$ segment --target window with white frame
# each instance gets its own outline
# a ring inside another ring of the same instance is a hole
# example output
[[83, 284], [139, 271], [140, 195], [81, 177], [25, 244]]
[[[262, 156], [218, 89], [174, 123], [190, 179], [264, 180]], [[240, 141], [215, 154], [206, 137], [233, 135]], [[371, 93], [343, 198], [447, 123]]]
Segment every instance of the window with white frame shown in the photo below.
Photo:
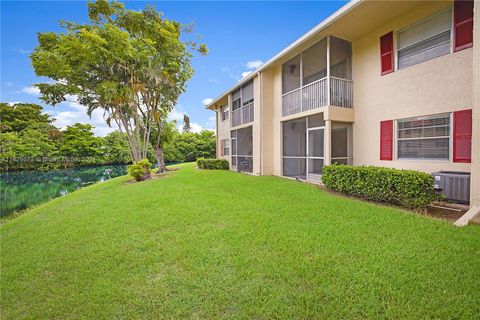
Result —
[[398, 120], [397, 121], [397, 159], [431, 159], [448, 160], [450, 156], [450, 114], [442, 114], [438, 115]]
[[398, 69], [400, 69], [426, 61], [449, 53], [451, 52], [452, 16], [452, 8], [450, 7], [398, 32], [397, 52], [398, 60]]
[[239, 109], [241, 106], [241, 88], [238, 89], [232, 93], [232, 111]]
[[222, 152], [222, 156], [228, 156], [229, 154], [230, 140], [228, 139], [223, 139], [221, 140]]
[[228, 106], [222, 106], [220, 109], [221, 116], [221, 120], [224, 121], [229, 119], [229, 110]]

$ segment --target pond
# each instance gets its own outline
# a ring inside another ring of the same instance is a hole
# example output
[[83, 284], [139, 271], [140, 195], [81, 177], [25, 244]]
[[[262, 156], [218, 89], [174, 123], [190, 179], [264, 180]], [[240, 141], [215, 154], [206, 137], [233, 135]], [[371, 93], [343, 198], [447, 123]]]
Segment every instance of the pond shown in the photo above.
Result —
[[22, 210], [72, 192], [83, 187], [94, 183], [103, 181], [126, 174], [126, 165], [108, 165], [106, 166], [96, 166], [46, 171], [48, 172], [32, 171], [8, 172], [0, 173], [0, 217], [4, 217], [16, 211]]

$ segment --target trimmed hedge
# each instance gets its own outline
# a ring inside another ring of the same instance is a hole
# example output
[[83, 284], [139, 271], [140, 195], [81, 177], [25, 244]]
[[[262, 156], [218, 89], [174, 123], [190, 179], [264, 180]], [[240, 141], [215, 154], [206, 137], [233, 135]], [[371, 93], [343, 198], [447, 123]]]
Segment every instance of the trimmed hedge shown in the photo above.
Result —
[[198, 168], [202, 169], [217, 170], [228, 170], [229, 168], [229, 164], [227, 160], [221, 159], [208, 159], [201, 158], [197, 159], [197, 164]]
[[437, 198], [433, 187], [434, 183], [433, 177], [426, 173], [410, 170], [401, 170], [382, 167], [365, 166], [331, 165], [323, 167], [322, 181], [327, 188], [350, 195], [365, 198], [371, 200], [390, 203], [411, 208], [419, 208], [424, 207]]

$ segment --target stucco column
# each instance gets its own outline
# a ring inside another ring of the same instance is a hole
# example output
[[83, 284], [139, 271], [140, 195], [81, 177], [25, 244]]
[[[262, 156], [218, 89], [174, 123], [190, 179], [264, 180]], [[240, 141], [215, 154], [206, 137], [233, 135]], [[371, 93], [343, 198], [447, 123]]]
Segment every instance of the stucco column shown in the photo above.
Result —
[[330, 165], [331, 163], [331, 131], [332, 127], [331, 120], [326, 120], [325, 123], [325, 129], [324, 131], [325, 137], [324, 141], [325, 145], [324, 149], [325, 155], [324, 153], [325, 159], [325, 165]]
[[221, 150], [220, 152], [221, 144], [219, 137], [219, 132], [218, 127], [219, 129], [219, 109], [217, 108], [215, 109], [216, 117], [216, 154], [217, 159], [220, 159], [221, 155]]
[[474, 1], [474, 19], [473, 42], [473, 94], [472, 117], [472, 155], [471, 172], [470, 195], [470, 210], [463, 216], [455, 222], [455, 225], [460, 226], [467, 225], [469, 221], [476, 217], [480, 217], [480, 2]]
[[262, 174], [261, 169], [261, 160], [262, 162], [261, 151], [262, 145], [263, 143], [261, 133], [261, 127], [262, 123], [261, 114], [262, 109], [261, 100], [261, 95], [262, 95], [260, 83], [260, 77], [256, 76], [253, 81], [254, 89], [254, 118], [252, 130], [253, 138], [252, 144], [253, 154], [253, 167], [252, 173], [260, 175]]

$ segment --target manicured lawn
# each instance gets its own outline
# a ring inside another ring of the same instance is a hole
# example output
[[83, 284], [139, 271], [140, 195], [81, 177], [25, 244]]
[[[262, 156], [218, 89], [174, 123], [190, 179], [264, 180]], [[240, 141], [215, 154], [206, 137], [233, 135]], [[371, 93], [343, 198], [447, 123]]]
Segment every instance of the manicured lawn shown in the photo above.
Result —
[[52, 201], [4, 224], [1, 228], [1, 319], [44, 318], [179, 318], [269, 319], [273, 318], [336, 319], [388, 318], [393, 319], [457, 318], [472, 319], [480, 315], [480, 227], [456, 228], [446, 222], [416, 215], [400, 210], [335, 196], [310, 185], [275, 177], [254, 177], [226, 171], [199, 171], [191, 164], [185, 164], [170, 176], [141, 183], [126, 183], [126, 176], [89, 187]]

